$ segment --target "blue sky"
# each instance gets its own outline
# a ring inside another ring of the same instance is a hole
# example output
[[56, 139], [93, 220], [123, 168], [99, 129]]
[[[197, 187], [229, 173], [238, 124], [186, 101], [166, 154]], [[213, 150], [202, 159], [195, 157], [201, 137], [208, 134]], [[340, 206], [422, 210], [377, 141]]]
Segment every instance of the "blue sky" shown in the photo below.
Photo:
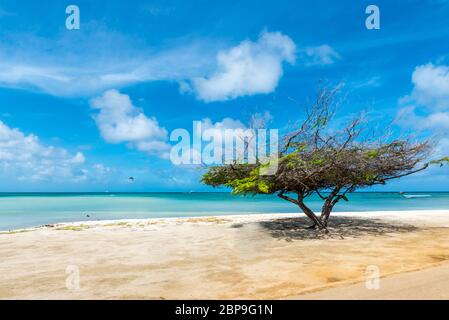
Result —
[[[1, 0], [0, 5], [0, 177], [0, 191], [210, 191], [198, 182], [202, 169], [186, 166], [175, 166], [166, 158], [170, 132], [178, 128], [192, 129], [192, 121], [201, 121], [215, 128], [245, 127], [254, 115], [270, 119], [270, 128], [279, 128], [281, 132], [293, 121], [302, 118], [306, 99], [312, 97], [321, 78], [333, 83], [344, 81], [347, 98], [339, 111], [339, 117], [344, 118], [365, 110], [373, 120], [394, 124], [398, 131], [436, 137], [435, 156], [447, 155], [449, 146], [449, 0], [396, 1], [228, 1], [61, 1]], [[376, 190], [449, 190], [449, 170], [444, 167], [398, 181]], [[365, 7], [375, 3], [381, 11], [381, 30], [367, 30]], [[80, 30], [67, 30], [65, 8], [74, 3], [80, 8], [81, 20]], [[134, 182], [129, 181], [128, 176], [136, 177]]]

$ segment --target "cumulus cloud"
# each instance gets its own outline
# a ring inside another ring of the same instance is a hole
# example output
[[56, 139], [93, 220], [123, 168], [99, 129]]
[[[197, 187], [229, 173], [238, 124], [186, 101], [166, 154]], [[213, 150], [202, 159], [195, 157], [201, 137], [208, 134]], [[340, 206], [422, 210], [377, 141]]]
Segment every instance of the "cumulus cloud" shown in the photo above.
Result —
[[0, 170], [4, 176], [9, 175], [19, 180], [28, 181], [63, 181], [80, 182], [87, 179], [87, 170], [82, 167], [85, 162], [85, 156], [80, 152], [73, 154], [69, 153], [66, 149], [43, 145], [40, 141], [38, 137], [32, 134], [25, 134], [18, 129], [9, 127], [0, 120]]
[[266, 94], [274, 91], [283, 73], [283, 62], [294, 63], [296, 47], [294, 42], [287, 36], [279, 32], [262, 32], [258, 40], [254, 42], [249, 40], [243, 41], [237, 46], [225, 51], [220, 51], [217, 56], [217, 69], [210, 77], [200, 77], [193, 79], [193, 88], [198, 98], [207, 102], [216, 101], [222, 101], [244, 96], [256, 94]]
[[86, 22], [80, 32], [63, 32], [51, 39], [24, 33], [13, 34], [0, 43], [0, 87], [16, 88], [42, 92], [57, 96], [95, 96], [107, 90], [144, 82], [159, 81], [174, 81], [179, 83], [181, 93], [194, 93], [199, 99], [207, 102], [228, 100], [243, 96], [269, 93], [274, 91], [284, 71], [284, 64], [294, 64], [299, 51], [302, 65], [327, 65], [335, 62], [340, 56], [333, 48], [327, 45], [297, 49], [292, 39], [280, 32], [262, 32], [256, 41], [246, 40], [234, 47], [224, 49], [223, 41], [210, 39], [172, 39], [167, 45], [150, 47], [146, 45], [144, 41], [109, 30], [102, 23]]
[[[242, 130], [241, 132], [249, 129], [254, 130], [261, 129], [265, 129], [273, 117], [267, 110], [261, 113], [256, 113], [251, 116], [248, 126], [239, 120], [227, 117], [222, 119], [221, 121], [213, 122], [210, 118], [206, 118], [202, 119], [201, 124], [202, 132], [208, 132], [208, 136], [220, 135], [223, 137], [236, 137], [234, 132], [239, 132], [238, 130]], [[226, 130], [233, 130], [233, 132], [226, 133]]]
[[326, 45], [322, 45], [314, 47], [307, 47], [301, 51], [301, 57], [303, 60], [305, 65], [309, 66], [316, 65], [329, 65], [334, 63], [341, 58], [340, 54], [334, 49], [330, 46], [325, 44]]
[[[210, 118], [205, 118], [195, 125], [198, 125], [192, 133], [196, 139], [201, 139], [204, 143], [197, 145], [193, 145], [189, 147], [190, 151], [190, 155], [188, 155], [188, 159], [181, 160], [183, 164], [185, 160], [191, 164], [199, 164], [208, 162], [203, 156], [207, 157], [207, 158], [211, 156], [212, 149], [207, 149], [206, 145], [213, 141], [213, 155], [218, 151], [221, 155], [216, 160], [221, 163], [223, 155], [238, 153], [233, 144], [237, 142], [236, 139], [240, 139], [240, 135], [235, 134], [246, 130], [246, 126], [239, 120], [229, 118], [225, 118], [222, 120], [214, 123]], [[171, 160], [175, 163], [179, 163], [179, 150], [175, 147], [172, 151], [172, 156]], [[171, 137], [172, 141], [176, 141], [178, 137], [173, 132]], [[187, 155], [184, 154], [183, 157]]]
[[437, 66], [430, 63], [429, 64], [418, 66], [415, 70], [412, 76], [412, 81], [414, 85], [414, 89], [411, 97], [419, 104], [434, 109], [441, 110], [445, 110], [449, 109], [449, 66], [441, 65]]
[[407, 107], [400, 108], [396, 117], [396, 123], [400, 124], [403, 127], [410, 129], [429, 130], [444, 131], [449, 130], [449, 112], [437, 112], [425, 114], [418, 114], [416, 106], [405, 106]]
[[116, 90], [109, 90], [99, 97], [91, 100], [91, 104], [92, 108], [99, 111], [94, 116], [95, 121], [104, 140], [109, 143], [115, 144], [122, 143], [126, 143], [131, 147], [149, 154], [154, 154], [164, 158], [168, 156], [168, 151], [170, 147], [167, 143], [167, 132], [165, 128], [159, 126], [157, 119], [153, 117], [148, 117], [138, 108], [134, 106], [129, 96]]
[[[221, 164], [223, 160], [230, 161], [247, 158], [255, 159], [258, 152], [258, 147], [262, 146], [257, 142], [258, 134], [257, 129], [265, 128], [265, 124], [258, 127], [253, 125], [260, 123], [261, 120], [271, 120], [271, 116], [268, 111], [264, 113], [258, 113], [252, 116], [251, 120], [256, 119], [256, 122], [250, 121], [250, 125], [246, 125], [238, 119], [228, 118], [215, 122], [209, 118], [205, 118], [195, 123], [191, 135], [187, 130], [173, 131], [170, 138], [172, 142], [176, 142], [171, 152], [171, 159], [174, 164], [202, 165]], [[201, 141], [201, 143], [195, 143], [195, 141]]]
[[431, 63], [416, 67], [412, 75], [413, 90], [410, 95], [404, 97], [399, 101], [402, 106], [398, 112], [396, 121], [404, 127], [422, 130], [432, 130], [438, 133], [446, 133], [449, 129], [449, 66], [441, 65], [435, 65]]
[[238, 120], [230, 118], [225, 118], [220, 121], [214, 123], [211, 119], [207, 118], [203, 119], [201, 123], [202, 131], [204, 139], [217, 138], [221, 139], [222, 145], [222, 154], [234, 155], [236, 159], [241, 159], [245, 157], [245, 154], [252, 154], [255, 158], [257, 151], [257, 129], [266, 128], [266, 124], [273, 118], [269, 112], [263, 113], [255, 113], [251, 118], [249, 127]]
[[[447, 155], [448, 145], [449, 140], [447, 137], [449, 130], [449, 67], [444, 65], [435, 65], [430, 63], [416, 67], [412, 75], [412, 82], [414, 86], [411, 94], [405, 97], [400, 100], [401, 107], [398, 112], [396, 117], [396, 121], [401, 127], [418, 134], [422, 133], [429, 134], [435, 138], [435, 142], [433, 154], [433, 158], [440, 158]], [[438, 171], [438, 176], [447, 179], [446, 175], [442, 174]], [[429, 174], [437, 173], [430, 169]]]
[[265, 111], [262, 113], [255, 113], [255, 114], [251, 116], [250, 123], [250, 127], [254, 129], [261, 129], [266, 128], [271, 121], [272, 121], [273, 117], [269, 111]]
[[225, 118], [220, 121], [214, 123], [210, 118], [206, 118], [201, 121], [201, 123], [203, 131], [208, 130], [215, 130], [219, 132], [223, 132], [223, 134], [226, 129], [246, 129], [246, 126], [239, 120], [234, 119], [230, 118]]

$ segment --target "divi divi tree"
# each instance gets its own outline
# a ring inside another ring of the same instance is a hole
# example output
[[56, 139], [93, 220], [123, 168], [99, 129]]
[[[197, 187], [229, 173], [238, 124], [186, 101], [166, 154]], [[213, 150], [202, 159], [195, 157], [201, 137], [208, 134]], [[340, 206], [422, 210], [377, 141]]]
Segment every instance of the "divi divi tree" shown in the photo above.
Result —
[[[280, 145], [278, 157], [278, 170], [272, 175], [263, 175], [263, 169], [267, 164], [260, 161], [254, 164], [234, 163], [210, 167], [201, 179], [203, 183], [216, 187], [224, 186], [232, 189], [233, 194], [253, 195], [258, 194], [274, 194], [298, 207], [312, 222], [311, 228], [326, 230], [330, 216], [334, 208], [341, 200], [349, 201], [347, 195], [358, 189], [385, 184], [390, 180], [401, 178], [424, 170], [433, 164], [441, 165], [449, 160], [448, 158], [430, 160], [432, 148], [429, 140], [414, 140], [407, 138], [393, 138], [383, 130], [381, 134], [376, 134], [366, 122], [363, 115], [355, 117], [342, 126], [335, 116], [335, 112], [340, 86], [320, 88], [313, 102], [306, 109], [305, 121], [296, 126], [295, 130], [283, 137]], [[314, 193], [323, 200], [321, 212], [317, 214], [304, 201]]]

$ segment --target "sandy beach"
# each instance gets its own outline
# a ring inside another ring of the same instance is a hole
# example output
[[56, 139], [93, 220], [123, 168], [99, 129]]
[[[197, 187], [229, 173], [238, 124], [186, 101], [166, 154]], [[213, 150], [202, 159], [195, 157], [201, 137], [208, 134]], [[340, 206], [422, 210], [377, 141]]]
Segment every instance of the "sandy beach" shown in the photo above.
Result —
[[[426, 299], [449, 299], [449, 210], [437, 211], [422, 211], [339, 213], [332, 215], [329, 236], [305, 229], [309, 223], [299, 214], [282, 214], [114, 221], [102, 221], [52, 225], [38, 228], [0, 233], [0, 299], [7, 299], [336, 299], [340, 298], [385, 299], [401, 298]], [[374, 269], [379, 270], [380, 286], [378, 290], [366, 289], [367, 272]]]
[[354, 284], [344, 285], [338, 287], [288, 298], [291, 299], [321, 300], [391, 300], [449, 300], [449, 263], [446, 262], [439, 266], [428, 268], [421, 270], [391, 275], [386, 277], [381, 280], [377, 289], [367, 290], [365, 281]]

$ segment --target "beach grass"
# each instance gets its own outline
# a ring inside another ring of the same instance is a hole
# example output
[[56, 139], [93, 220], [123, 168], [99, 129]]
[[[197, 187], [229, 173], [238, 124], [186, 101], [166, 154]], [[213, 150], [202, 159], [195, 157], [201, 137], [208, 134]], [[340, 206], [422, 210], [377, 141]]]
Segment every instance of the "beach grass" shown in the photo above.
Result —
[[190, 223], [211, 223], [222, 224], [230, 222], [232, 220], [228, 219], [215, 217], [203, 217], [201, 218], [195, 218], [181, 219], [177, 219], [177, 222], [180, 223], [185, 223], [183, 222]]
[[33, 229], [25, 229], [21, 230], [16, 230], [6, 231], [0, 232], [0, 235], [9, 235], [16, 234], [25, 233], [33, 231]]
[[60, 231], [83, 231], [91, 228], [91, 226], [83, 224], [79, 225], [69, 225], [56, 228], [55, 230]]

